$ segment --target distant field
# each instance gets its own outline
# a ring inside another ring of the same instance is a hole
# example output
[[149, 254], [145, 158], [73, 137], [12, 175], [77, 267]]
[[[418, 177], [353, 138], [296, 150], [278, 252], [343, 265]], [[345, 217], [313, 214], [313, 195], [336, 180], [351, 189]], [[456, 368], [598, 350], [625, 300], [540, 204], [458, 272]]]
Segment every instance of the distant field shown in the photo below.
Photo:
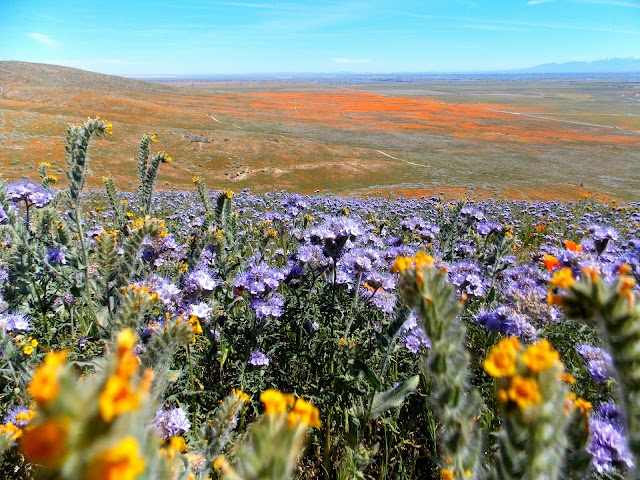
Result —
[[64, 133], [68, 122], [78, 123], [88, 116], [100, 115], [113, 122], [114, 136], [94, 143], [92, 164], [94, 186], [100, 183], [103, 176], [112, 175], [120, 188], [133, 188], [136, 171], [137, 140], [145, 131], [158, 134], [156, 148], [168, 151], [176, 160], [161, 171], [159, 188], [186, 187], [194, 174], [206, 177], [209, 187], [265, 191], [273, 189], [307, 192], [326, 189], [332, 192], [367, 195], [428, 195], [442, 193], [457, 197], [472, 196], [570, 200], [588, 194], [623, 200], [637, 200], [640, 194], [640, 85], [636, 83], [597, 80], [563, 81], [494, 81], [338, 83], [286, 82], [146, 83], [56, 67], [0, 61], [0, 164], [6, 180], [35, 174], [35, 168], [40, 161], [55, 163], [61, 176], [64, 168]]

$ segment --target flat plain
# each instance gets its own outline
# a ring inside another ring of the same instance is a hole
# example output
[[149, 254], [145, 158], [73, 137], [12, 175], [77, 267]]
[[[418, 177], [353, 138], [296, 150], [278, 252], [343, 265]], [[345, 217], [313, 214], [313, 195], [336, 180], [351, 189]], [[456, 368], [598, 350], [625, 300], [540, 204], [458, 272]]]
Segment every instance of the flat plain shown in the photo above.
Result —
[[444, 195], [449, 197], [506, 198], [537, 200], [575, 200], [585, 195], [625, 201], [638, 199], [640, 192], [640, 84], [636, 79], [598, 77], [588, 78], [483, 76], [454, 78], [424, 77], [398, 81], [353, 81], [339, 77], [331, 79], [304, 78], [150, 82], [114, 77], [56, 66], [0, 61], [0, 170], [7, 181], [35, 175], [39, 162], [52, 162], [54, 174], [64, 177], [64, 137], [67, 124], [82, 122], [86, 117], [103, 116], [113, 123], [113, 136], [93, 143], [90, 184], [98, 188], [105, 176], [111, 175], [120, 189], [132, 189], [136, 182], [138, 141], [143, 133], [156, 133], [159, 142], [153, 148], [166, 150], [175, 160], [161, 169], [158, 188], [187, 188], [196, 174], [205, 178], [209, 188], [251, 189], [256, 192], [282, 189], [307, 193], [326, 190], [337, 194], [400, 196]]

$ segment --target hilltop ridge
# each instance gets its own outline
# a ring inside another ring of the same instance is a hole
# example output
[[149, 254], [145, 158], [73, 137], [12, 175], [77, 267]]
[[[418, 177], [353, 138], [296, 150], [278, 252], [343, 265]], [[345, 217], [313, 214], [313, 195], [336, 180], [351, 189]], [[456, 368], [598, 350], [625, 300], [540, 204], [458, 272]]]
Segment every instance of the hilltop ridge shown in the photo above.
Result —
[[121, 89], [153, 92], [172, 88], [167, 86], [135, 79], [103, 74], [64, 66], [17, 61], [0, 61], [0, 84], [11, 85], [25, 85], [35, 87], [43, 87], [60, 88], [69, 87], [93, 89]]

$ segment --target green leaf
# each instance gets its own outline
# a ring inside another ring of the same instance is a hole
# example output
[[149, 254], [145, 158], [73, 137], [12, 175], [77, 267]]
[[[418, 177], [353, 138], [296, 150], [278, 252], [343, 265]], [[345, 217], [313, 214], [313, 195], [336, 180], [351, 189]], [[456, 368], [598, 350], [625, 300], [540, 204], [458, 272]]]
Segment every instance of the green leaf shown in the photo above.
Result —
[[382, 413], [389, 409], [401, 406], [407, 396], [415, 391], [419, 383], [419, 375], [416, 375], [401, 383], [396, 387], [384, 392], [380, 392], [375, 394], [372, 402], [370, 418], [374, 419]]
[[363, 360], [356, 356], [353, 363], [353, 367], [358, 370], [363, 372], [369, 384], [377, 391], [381, 388], [381, 383], [374, 372], [369, 368]]

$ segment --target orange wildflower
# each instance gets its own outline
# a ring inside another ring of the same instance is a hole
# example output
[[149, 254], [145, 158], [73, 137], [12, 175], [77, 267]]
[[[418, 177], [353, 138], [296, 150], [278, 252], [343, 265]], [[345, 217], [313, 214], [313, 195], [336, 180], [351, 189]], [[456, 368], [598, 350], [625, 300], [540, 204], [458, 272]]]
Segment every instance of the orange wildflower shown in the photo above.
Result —
[[122, 378], [116, 374], [108, 379], [100, 395], [98, 400], [100, 415], [105, 422], [111, 422], [113, 418], [123, 413], [137, 410], [140, 405], [140, 397], [139, 393], [133, 391], [129, 380]]
[[522, 360], [532, 372], [537, 373], [548, 369], [559, 363], [560, 359], [559, 353], [553, 349], [550, 343], [547, 339], [543, 339], [529, 346], [521, 356]]
[[549, 284], [552, 287], [559, 287], [565, 289], [570, 288], [575, 282], [571, 268], [565, 267], [555, 272]]
[[66, 442], [69, 430], [68, 422], [64, 420], [47, 420], [41, 423], [34, 425], [25, 427], [20, 442], [20, 447], [27, 460], [33, 463], [41, 465], [48, 468], [54, 468], [60, 465], [64, 459], [67, 449]]
[[58, 352], [51, 352], [45, 357], [44, 362], [35, 372], [29, 386], [28, 390], [31, 396], [40, 404], [45, 404], [57, 397], [60, 389], [59, 380], [67, 355], [67, 350], [63, 350]]
[[531, 405], [539, 404], [541, 401], [540, 393], [537, 381], [533, 378], [525, 378], [518, 375], [515, 375], [512, 380], [511, 385], [508, 391], [508, 397], [518, 405], [520, 409], [524, 409]]
[[570, 240], [565, 240], [564, 243], [565, 247], [570, 251], [575, 252], [581, 252], [583, 251], [583, 247], [575, 242]]
[[115, 446], [104, 450], [94, 457], [88, 465], [85, 474], [85, 478], [99, 480], [135, 480], [145, 469], [145, 463], [143, 458], [139, 454], [139, 445], [136, 438], [132, 436], [128, 436], [123, 439]]
[[516, 352], [521, 348], [517, 337], [509, 337], [502, 340], [490, 349], [489, 354], [483, 363], [484, 370], [491, 376], [496, 378], [505, 377], [509, 377], [515, 374], [517, 365]]
[[542, 259], [542, 261], [547, 269], [548, 271], [552, 271], [556, 268], [561, 266], [561, 264], [557, 258], [551, 255], [547, 254], [545, 254]]

